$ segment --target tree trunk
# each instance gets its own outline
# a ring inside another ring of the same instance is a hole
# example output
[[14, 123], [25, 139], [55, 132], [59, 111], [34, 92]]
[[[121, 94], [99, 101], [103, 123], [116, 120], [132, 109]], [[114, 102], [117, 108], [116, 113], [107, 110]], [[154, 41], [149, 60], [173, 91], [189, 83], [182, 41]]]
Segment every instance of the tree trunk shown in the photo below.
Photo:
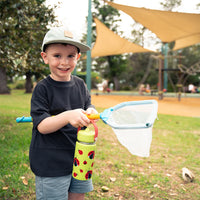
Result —
[[190, 75], [189, 74], [185, 74], [187, 75], [183, 78], [182, 84], [185, 85], [186, 82]]
[[118, 91], [119, 91], [120, 87], [119, 86], [119, 81], [117, 77], [115, 77], [113, 78], [115, 90]]
[[144, 73], [143, 77], [139, 83], [137, 87], [138, 89], [142, 83], [143, 85], [146, 80], [150, 72], [150, 70], [152, 66], [152, 62], [153, 60], [151, 56], [149, 57], [149, 61], [146, 69]]
[[5, 67], [1, 67], [0, 65], [0, 94], [10, 94], [10, 90], [7, 86], [7, 81], [6, 68]]
[[168, 78], [170, 83], [172, 87], [174, 92], [176, 93], [176, 89], [175, 85], [172, 80], [169, 72], [168, 74]]
[[26, 77], [25, 90], [26, 90], [25, 93], [32, 93], [32, 83], [31, 76], [32, 76], [30, 72], [28, 72], [26, 73]]

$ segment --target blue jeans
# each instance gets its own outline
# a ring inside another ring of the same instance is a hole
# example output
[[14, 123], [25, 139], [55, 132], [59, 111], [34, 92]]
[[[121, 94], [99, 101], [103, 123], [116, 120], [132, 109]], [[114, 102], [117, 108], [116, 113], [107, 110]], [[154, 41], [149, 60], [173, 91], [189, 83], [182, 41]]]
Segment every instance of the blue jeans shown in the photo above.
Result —
[[78, 180], [73, 178], [71, 174], [70, 175], [59, 177], [42, 177], [36, 176], [35, 181], [36, 179], [36, 199], [39, 200], [67, 200], [68, 198], [68, 192], [75, 193], [85, 193], [89, 192], [93, 190], [92, 179], [85, 181]]

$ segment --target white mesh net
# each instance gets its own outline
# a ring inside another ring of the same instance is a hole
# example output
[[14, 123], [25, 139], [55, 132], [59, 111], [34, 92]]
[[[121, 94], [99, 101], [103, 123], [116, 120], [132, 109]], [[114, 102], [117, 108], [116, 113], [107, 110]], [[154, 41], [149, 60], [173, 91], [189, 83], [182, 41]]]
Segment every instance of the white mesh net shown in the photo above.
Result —
[[116, 134], [117, 138], [122, 145], [127, 148], [130, 153], [137, 156], [144, 157], [149, 157], [150, 153], [150, 148], [152, 140], [152, 127], [148, 127], [150, 128], [136, 129], [113, 129], [114, 133]]
[[154, 104], [141, 104], [139, 105], [130, 105], [122, 107], [113, 111], [112, 112], [107, 121], [108, 124], [115, 128], [125, 128], [123, 129], [132, 128], [137, 128], [148, 127], [155, 119], [151, 118], [153, 117], [152, 115], [154, 110], [152, 109], [155, 107]]
[[152, 130], [153, 124], [157, 116], [157, 102], [153, 102], [155, 103], [140, 104], [132, 105], [125, 105], [116, 109], [114, 108], [114, 109], [111, 113], [107, 122], [113, 129], [120, 143], [128, 149], [131, 154], [143, 157], [148, 157], [150, 154], [150, 149], [152, 138]]

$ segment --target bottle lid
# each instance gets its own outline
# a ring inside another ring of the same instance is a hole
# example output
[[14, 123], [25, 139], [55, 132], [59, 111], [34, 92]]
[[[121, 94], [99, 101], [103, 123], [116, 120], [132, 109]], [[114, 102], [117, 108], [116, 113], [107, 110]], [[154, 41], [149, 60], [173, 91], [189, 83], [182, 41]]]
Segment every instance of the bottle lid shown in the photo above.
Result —
[[78, 133], [78, 138], [77, 136], [78, 141], [89, 143], [93, 143], [94, 142], [94, 138], [95, 132], [88, 129], [84, 129], [86, 130], [80, 130]]

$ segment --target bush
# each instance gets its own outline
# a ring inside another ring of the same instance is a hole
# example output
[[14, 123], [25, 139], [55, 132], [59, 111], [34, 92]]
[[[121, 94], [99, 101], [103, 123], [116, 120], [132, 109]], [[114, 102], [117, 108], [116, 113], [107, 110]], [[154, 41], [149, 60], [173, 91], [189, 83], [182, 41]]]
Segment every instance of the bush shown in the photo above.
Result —
[[23, 83], [17, 83], [15, 87], [15, 89], [25, 89], [25, 84]]
[[25, 80], [17, 80], [13, 82], [8, 84], [9, 88], [12, 89], [25, 89]]

